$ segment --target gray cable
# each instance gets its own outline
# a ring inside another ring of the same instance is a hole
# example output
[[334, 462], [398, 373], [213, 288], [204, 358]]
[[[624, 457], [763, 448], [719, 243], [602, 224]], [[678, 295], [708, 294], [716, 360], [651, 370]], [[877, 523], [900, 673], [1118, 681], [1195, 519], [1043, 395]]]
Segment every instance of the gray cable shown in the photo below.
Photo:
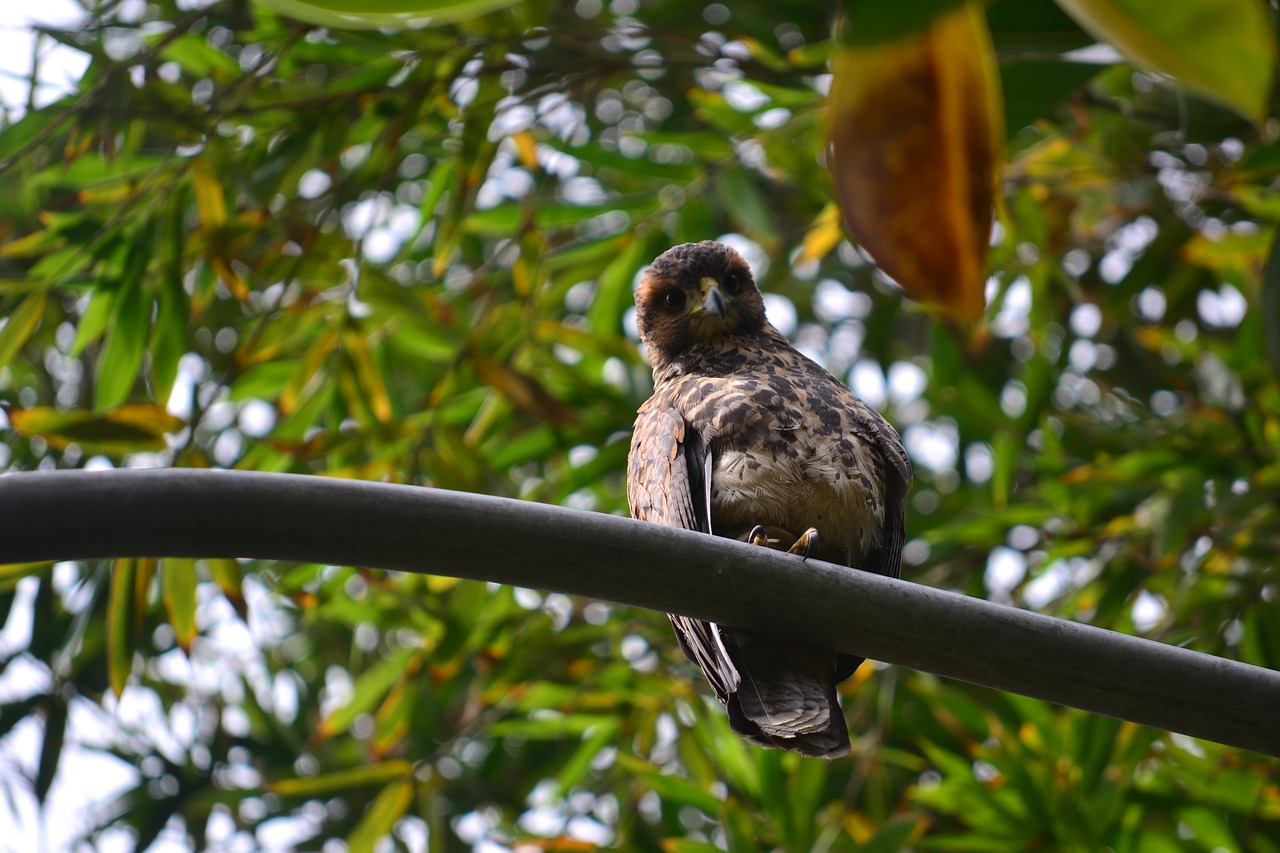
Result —
[[1280, 757], [1280, 672], [976, 599], [730, 541], [611, 516], [519, 501], [430, 489], [318, 477], [213, 470], [159, 469], [25, 473], [0, 477], [0, 563], [132, 556], [243, 557], [346, 565], [463, 577], [564, 592], [711, 620], [751, 631], [779, 633], [859, 655]]

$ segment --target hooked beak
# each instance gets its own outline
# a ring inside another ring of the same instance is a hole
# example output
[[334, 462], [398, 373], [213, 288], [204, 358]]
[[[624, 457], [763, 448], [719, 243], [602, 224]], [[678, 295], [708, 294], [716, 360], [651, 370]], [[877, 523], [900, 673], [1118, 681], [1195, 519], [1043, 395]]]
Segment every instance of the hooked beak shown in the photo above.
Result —
[[704, 298], [703, 309], [707, 312], [721, 318], [725, 317], [726, 307], [726, 300], [720, 289], [719, 284], [714, 278], [708, 276], [702, 278], [700, 282], [702, 293]]

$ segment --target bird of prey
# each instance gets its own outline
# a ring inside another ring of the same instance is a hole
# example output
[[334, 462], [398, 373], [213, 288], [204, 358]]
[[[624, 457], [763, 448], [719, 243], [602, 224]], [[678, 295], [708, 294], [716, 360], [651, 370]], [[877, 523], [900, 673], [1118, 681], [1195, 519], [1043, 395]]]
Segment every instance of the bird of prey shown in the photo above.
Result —
[[[819, 365], [799, 352], [766, 320], [763, 298], [743, 257], [727, 245], [708, 241], [675, 246], [649, 265], [636, 292], [637, 325], [652, 364], [655, 392], [639, 409], [628, 460], [628, 498], [632, 516], [642, 520], [762, 544], [893, 577], [899, 576], [911, 465], [896, 431], [874, 410]], [[850, 751], [848, 731], [836, 697], [836, 684], [853, 673], [863, 659], [774, 637], [759, 637], [683, 616], [670, 615], [682, 650], [700, 667], [727, 711], [733, 730], [759, 744], [812, 756], [838, 757]]]

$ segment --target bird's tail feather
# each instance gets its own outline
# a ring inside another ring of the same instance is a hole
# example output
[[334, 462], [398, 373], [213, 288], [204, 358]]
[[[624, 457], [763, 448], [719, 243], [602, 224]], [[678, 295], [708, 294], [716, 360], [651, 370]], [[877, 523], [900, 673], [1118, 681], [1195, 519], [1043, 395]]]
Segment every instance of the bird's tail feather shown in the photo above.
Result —
[[836, 696], [835, 658], [833, 654], [804, 647], [779, 647], [773, 644], [749, 643], [733, 649], [732, 656], [742, 678], [738, 689], [726, 702], [732, 730], [762, 745], [797, 752], [805, 755], [835, 758], [847, 754], [850, 748], [848, 730]]

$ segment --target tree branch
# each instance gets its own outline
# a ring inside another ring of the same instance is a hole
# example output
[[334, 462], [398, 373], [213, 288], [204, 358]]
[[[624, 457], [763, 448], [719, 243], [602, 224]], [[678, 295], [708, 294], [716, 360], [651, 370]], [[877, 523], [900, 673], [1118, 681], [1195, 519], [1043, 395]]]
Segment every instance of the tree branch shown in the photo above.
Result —
[[127, 556], [240, 557], [337, 564], [463, 577], [564, 592], [706, 619], [754, 632], [782, 634], [835, 649], [1280, 757], [1280, 673], [1023, 610], [731, 541], [597, 513], [440, 490], [316, 477], [208, 470], [161, 469], [24, 473], [0, 478], [0, 563]]

